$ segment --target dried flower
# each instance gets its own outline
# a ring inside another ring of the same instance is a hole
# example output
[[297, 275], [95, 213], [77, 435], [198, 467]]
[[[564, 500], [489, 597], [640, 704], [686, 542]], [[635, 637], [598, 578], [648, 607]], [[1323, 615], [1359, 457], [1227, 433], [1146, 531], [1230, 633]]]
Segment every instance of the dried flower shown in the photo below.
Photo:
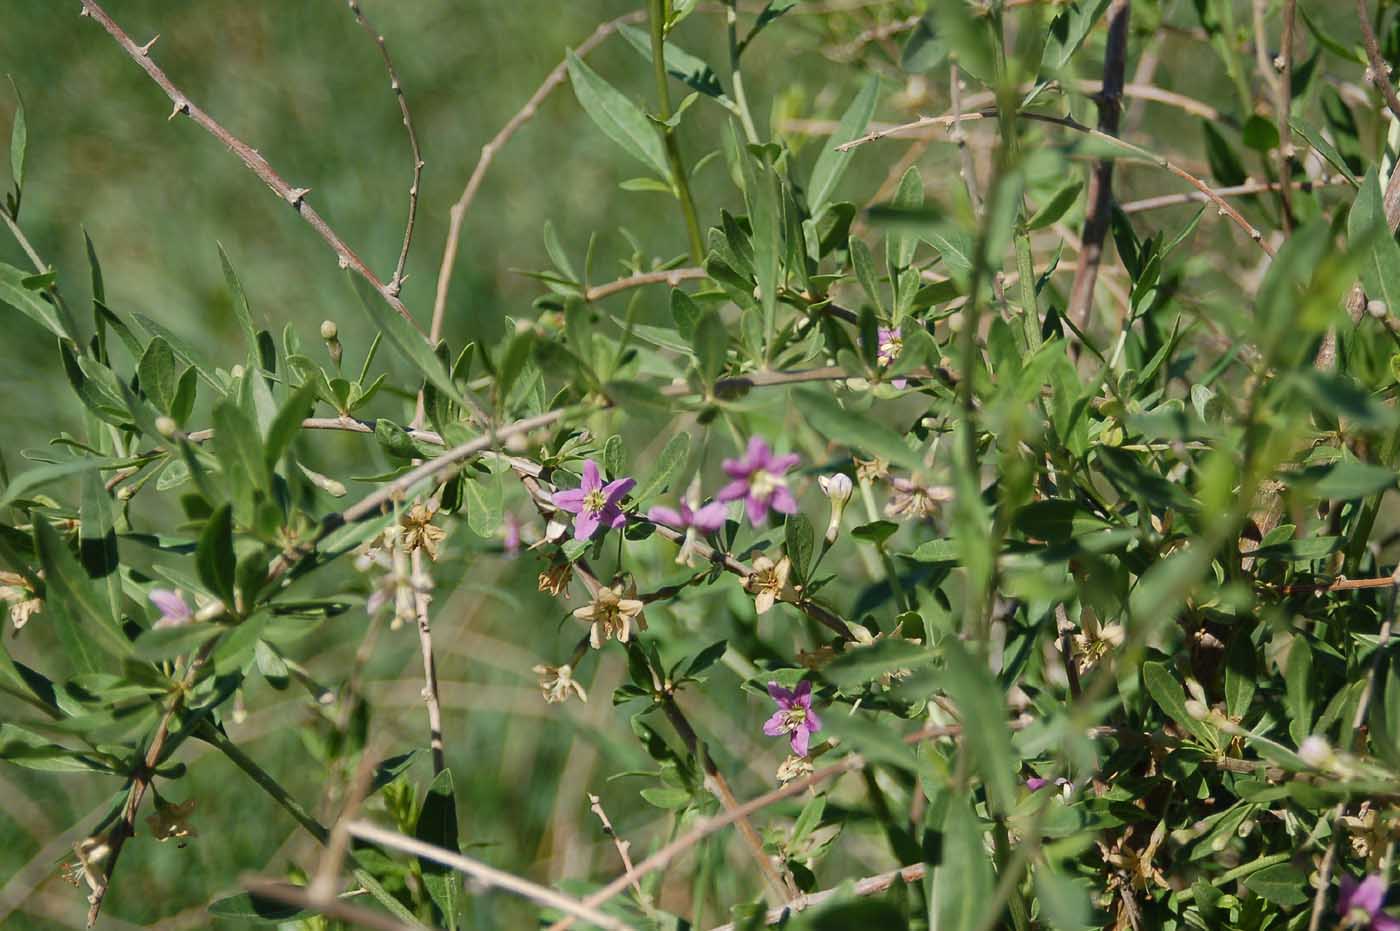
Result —
[[788, 556], [784, 556], [776, 563], [766, 556], [759, 556], [754, 560], [753, 570], [744, 582], [745, 588], [754, 595], [756, 612], [760, 615], [766, 613], [783, 594], [786, 588], [791, 566]]
[[840, 531], [840, 526], [845, 508], [853, 493], [853, 484], [850, 478], [843, 473], [830, 474], [818, 477], [818, 483], [823, 493], [831, 502], [831, 511], [825, 538], [828, 543], [834, 543]]
[[1348, 928], [1370, 928], [1376, 931], [1400, 931], [1400, 921], [1385, 914], [1381, 910], [1386, 892], [1385, 882], [1380, 875], [1367, 875], [1360, 883], [1348, 875], [1341, 878], [1337, 913], [1343, 917], [1342, 926]]
[[432, 524], [439, 504], [431, 499], [426, 503], [415, 504], [400, 520], [402, 531], [401, 537], [404, 548], [410, 553], [421, 547], [434, 562], [438, 559], [438, 544], [446, 535], [445, 529]]
[[630, 639], [632, 623], [635, 619], [639, 629], [646, 630], [645, 618], [641, 614], [645, 603], [632, 597], [625, 597], [619, 588], [600, 587], [595, 594], [591, 603], [574, 611], [575, 617], [591, 625], [590, 642], [593, 648], [600, 648], [603, 642], [614, 637], [620, 642], [625, 643]]
[[764, 723], [763, 732], [769, 736], [788, 734], [792, 753], [800, 757], [808, 756], [811, 735], [821, 730], [822, 726], [820, 719], [812, 709], [811, 681], [803, 680], [797, 684], [795, 691], [790, 691], [779, 686], [777, 682], [769, 682], [767, 689], [769, 694], [778, 705], [778, 710]]
[[197, 832], [186, 820], [196, 805], [196, 800], [192, 798], [182, 803], [174, 804], [165, 801], [157, 795], [155, 801], [156, 811], [146, 819], [153, 836], [160, 842], [172, 839], [180, 839], [197, 836]]
[[556, 597], [563, 593], [567, 588], [572, 577], [573, 568], [571, 563], [559, 557], [538, 575], [538, 589], [543, 592], [547, 592]]
[[75, 843], [73, 847], [77, 862], [65, 872], [76, 886], [79, 879], [85, 880], [93, 893], [97, 894], [107, 886], [107, 878], [100, 864], [111, 854], [112, 846], [106, 834], [102, 834], [85, 838]]
[[693, 565], [700, 534], [708, 535], [716, 532], [724, 526], [727, 518], [727, 507], [722, 503], [717, 501], [701, 506], [693, 499], [698, 496], [692, 495], [692, 500], [679, 501], [679, 511], [663, 506], [652, 507], [647, 514], [649, 520], [685, 532], [682, 544], [676, 560], [678, 564]]
[[[898, 633], [886, 635], [885, 631], [872, 635], [867, 628], [859, 624], [855, 624], [850, 626], [854, 640], [847, 644], [846, 649], [858, 648], [871, 646], [888, 637], [895, 637]], [[879, 684], [887, 690], [895, 680], [902, 680], [912, 675], [912, 670], [908, 668], [897, 668], [883, 672], [878, 680]], [[923, 643], [920, 638], [898, 638], [917, 645]]]
[[152, 629], [163, 629], [182, 626], [193, 620], [193, 612], [180, 592], [166, 589], [153, 589], [149, 594], [149, 600], [161, 611], [161, 617], [152, 625]]
[[853, 456], [853, 461], [855, 465], [857, 480], [864, 482], [871, 482], [882, 481], [889, 476], [888, 463], [884, 460], [877, 457], [869, 460], [864, 460]]
[[891, 480], [893, 492], [885, 507], [886, 516], [898, 519], [926, 519], [937, 514], [941, 503], [951, 499], [951, 493], [945, 488], [927, 488], [901, 476]]
[[541, 664], [533, 667], [532, 671], [540, 676], [540, 685], [545, 701], [550, 704], [566, 702], [572, 692], [577, 695], [582, 702], [586, 703], [588, 699], [585, 689], [572, 676], [572, 667], [568, 664], [553, 666]]
[[731, 480], [716, 496], [719, 501], [725, 502], [744, 499], [749, 522], [756, 527], [765, 522], [770, 509], [783, 514], [794, 514], [797, 510], [797, 504], [783, 475], [797, 465], [799, 457], [795, 454], [774, 455], [766, 441], [756, 436], [750, 439], [745, 456], [740, 459], [726, 459], [723, 463], [724, 470]]
[[635, 479], [623, 478], [604, 484], [596, 462], [589, 460], [584, 465], [582, 484], [579, 488], [555, 492], [552, 497], [552, 502], [557, 508], [576, 515], [574, 522], [574, 538], [580, 540], [589, 540], [603, 523], [613, 530], [625, 524], [626, 518], [618, 505], [635, 484]]
[[42, 610], [43, 600], [36, 595], [25, 577], [15, 573], [0, 570], [0, 600], [9, 604], [9, 614], [11, 622], [16, 632], [22, 629], [31, 617]]
[[781, 784], [785, 784], [794, 780], [811, 774], [814, 770], [814, 765], [808, 757], [790, 755], [780, 765], [776, 774], [777, 781]]

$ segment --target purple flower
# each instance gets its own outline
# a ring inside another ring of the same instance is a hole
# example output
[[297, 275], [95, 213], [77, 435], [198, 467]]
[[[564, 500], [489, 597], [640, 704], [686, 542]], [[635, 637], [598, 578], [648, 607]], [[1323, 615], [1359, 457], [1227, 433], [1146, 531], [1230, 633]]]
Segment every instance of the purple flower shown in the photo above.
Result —
[[664, 524], [677, 530], [688, 530], [693, 528], [705, 534], [715, 533], [725, 525], [727, 507], [721, 502], [715, 501], [694, 510], [689, 502], [682, 500], [679, 504], [679, 512], [663, 506], [652, 507], [648, 513], [648, 519], [656, 523]]
[[1340, 884], [1341, 888], [1338, 903], [1338, 912], [1345, 919], [1349, 919], [1348, 927], [1368, 927], [1377, 931], [1400, 931], [1400, 921], [1385, 914], [1380, 910], [1387, 890], [1380, 875], [1370, 875], [1360, 882], [1348, 876], [1342, 876]]
[[181, 626], [192, 621], [193, 612], [179, 592], [165, 589], [153, 589], [149, 594], [149, 600], [161, 611], [161, 616], [153, 625], [153, 629], [161, 629]]
[[509, 559], [517, 556], [521, 547], [521, 525], [518, 519], [512, 514], [506, 513], [502, 530], [504, 552]]
[[557, 508], [576, 515], [574, 522], [574, 538], [580, 540], [590, 539], [602, 523], [613, 529], [623, 526], [627, 521], [618, 504], [636, 483], [633, 478], [623, 478], [604, 484], [596, 463], [591, 460], [584, 463], [582, 484], [579, 488], [553, 493], [552, 502]]
[[745, 456], [740, 459], [726, 459], [723, 463], [724, 470], [731, 480], [716, 496], [718, 501], [725, 502], [744, 499], [749, 520], [756, 528], [766, 520], [770, 508], [782, 514], [794, 514], [797, 510], [797, 503], [782, 476], [799, 462], [797, 454], [774, 455], [765, 440], [756, 436], [750, 439]]
[[769, 682], [767, 690], [780, 708], [764, 723], [763, 732], [769, 736], [789, 735], [791, 750], [797, 756], [804, 757], [808, 754], [811, 735], [822, 729], [821, 721], [812, 708], [812, 687], [810, 681], [804, 680], [797, 684], [795, 691], [784, 689], [775, 682]]
[[[900, 328], [878, 328], [877, 361], [880, 366], [887, 367], [894, 363], [902, 351], [902, 334]], [[892, 379], [890, 384], [897, 389], [904, 389], [907, 385], [907, 380], [903, 378]]]

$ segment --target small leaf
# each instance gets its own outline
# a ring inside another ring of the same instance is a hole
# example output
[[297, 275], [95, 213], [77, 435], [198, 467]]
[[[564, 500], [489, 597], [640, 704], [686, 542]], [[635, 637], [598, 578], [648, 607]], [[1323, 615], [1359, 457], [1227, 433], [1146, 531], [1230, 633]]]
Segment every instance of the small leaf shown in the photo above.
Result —
[[1185, 693], [1181, 685], [1161, 662], [1146, 662], [1141, 667], [1143, 679], [1148, 692], [1159, 707], [1181, 726], [1209, 746], [1214, 744], [1214, 739], [1209, 729], [1201, 722], [1192, 717], [1187, 710], [1185, 702]]
[[1076, 179], [1068, 182], [1056, 191], [1048, 201], [1026, 222], [1026, 230], [1033, 231], [1053, 225], [1061, 218], [1076, 201], [1083, 187], [1083, 182]]
[[370, 289], [360, 276], [351, 274], [350, 281], [376, 331], [383, 334], [415, 368], [419, 375], [425, 378], [447, 397], [463, 407], [471, 406], [448, 373], [441, 358], [436, 354], [424, 335], [411, 323], [383, 301], [381, 296]]
[[[445, 769], [437, 775], [428, 790], [415, 829], [415, 836], [418, 840], [456, 853], [460, 852], [454, 787], [451, 771]], [[462, 900], [461, 884], [456, 872], [450, 867], [424, 857], [418, 857], [424, 883], [450, 928], [456, 928]]]
[[635, 495], [638, 500], [645, 501], [670, 489], [672, 480], [688, 460], [690, 449], [690, 434], [682, 432], [671, 438], [658, 456], [651, 476]]
[[11, 82], [16, 98], [16, 106], [11, 135], [10, 154], [11, 174], [17, 191], [22, 191], [23, 186], [24, 166], [27, 144], [27, 124], [23, 99], [12, 77]]
[[861, 525], [851, 531], [853, 537], [879, 545], [883, 543], [898, 531], [899, 524], [886, 520], [878, 520], [873, 522]]
[[228, 605], [234, 605], [234, 592], [236, 561], [233, 543], [233, 522], [231, 506], [226, 504], [214, 512], [206, 524], [196, 547], [196, 568], [200, 579], [207, 588]]
[[643, 112], [625, 96], [594, 71], [571, 50], [566, 55], [566, 65], [575, 94], [581, 106], [599, 129], [628, 153], [656, 172], [660, 177], [669, 178], [670, 174], [659, 133]]
[[1302, 871], [1290, 863], [1280, 863], [1265, 868], [1243, 879], [1244, 886], [1266, 900], [1281, 907], [1290, 909], [1301, 905], [1310, 900], [1311, 896], [1307, 878]]
[[813, 429], [830, 439], [870, 456], [881, 458], [892, 464], [915, 470], [923, 468], [920, 458], [895, 431], [866, 414], [860, 414], [841, 407], [828, 393], [810, 389], [799, 389], [792, 392], [796, 407]]
[[880, 87], [878, 78], [871, 76], [866, 81], [842, 117], [836, 130], [825, 144], [813, 168], [807, 188], [808, 208], [812, 217], [819, 221], [838, 184], [855, 154], [855, 150], [837, 151], [838, 147], [863, 135], [874, 113]]
[[784, 528], [786, 552], [797, 581], [802, 582], [807, 580], [813, 552], [815, 536], [809, 520], [801, 512], [786, 516]]
[[1304, 636], [1295, 635], [1291, 644], [1285, 670], [1285, 681], [1287, 705], [1289, 720], [1288, 729], [1295, 746], [1299, 746], [1312, 732], [1314, 704], [1312, 649]]
[[14, 267], [0, 262], [0, 302], [7, 304], [61, 339], [72, 339], [71, 332], [62, 320], [58, 308], [44, 299], [41, 294], [25, 287], [23, 283], [29, 275]]

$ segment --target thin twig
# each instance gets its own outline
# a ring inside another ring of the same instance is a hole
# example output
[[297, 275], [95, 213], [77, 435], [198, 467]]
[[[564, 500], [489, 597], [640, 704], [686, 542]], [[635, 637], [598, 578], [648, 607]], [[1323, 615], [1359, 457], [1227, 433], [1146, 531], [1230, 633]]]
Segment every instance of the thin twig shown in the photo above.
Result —
[[[1301, 191], [1310, 192], [1320, 188], [1347, 185], [1349, 181], [1341, 176], [1323, 175], [1315, 179], [1297, 181], [1287, 185], [1282, 182], [1270, 182], [1248, 181], [1239, 185], [1212, 189], [1218, 198], [1245, 196], [1277, 190], [1286, 186]], [[1199, 192], [1184, 192], [1176, 194], [1164, 195], [1120, 204], [1119, 208], [1126, 214], [1130, 214], [1193, 203], [1205, 203], [1214, 199]]]
[[1277, 128], [1280, 140], [1279, 147], [1280, 177], [1283, 184], [1279, 189], [1284, 221], [1285, 232], [1290, 234], [1296, 223], [1292, 201], [1291, 184], [1296, 164], [1295, 157], [1296, 150], [1292, 137], [1291, 120], [1296, 0], [1284, 0], [1280, 54], [1273, 63], [1279, 70], [1276, 90], [1277, 108]]
[[543, 906], [566, 912], [570, 917], [582, 919], [612, 931], [629, 931], [629, 925], [591, 906], [549, 888], [495, 868], [456, 852], [428, 844], [364, 821], [356, 821], [348, 824], [348, 830], [355, 837], [446, 865], [489, 887], [496, 887], [531, 900]]
[[681, 281], [701, 279], [709, 276], [703, 268], [693, 267], [683, 267], [672, 269], [641, 273], [586, 289], [584, 293], [584, 301], [594, 302], [622, 291], [653, 284], [666, 284], [674, 289]]
[[[443, 724], [436, 665], [432, 645], [429, 615], [430, 593], [421, 590], [414, 584], [415, 610], [419, 635], [425, 684], [423, 694], [429, 722], [431, 756], [434, 776], [438, 775], [446, 768], [443, 732]], [[412, 572], [415, 580], [422, 575], [422, 547], [413, 550], [411, 557]]]
[[89, 897], [90, 904], [87, 916], [87, 925], [90, 929], [96, 922], [106, 895], [109, 890], [119, 856], [127, 840], [134, 835], [137, 816], [146, 791], [152, 783], [170, 734], [170, 728], [199, 672], [221, 639], [216, 637], [205, 642], [191, 658], [183, 680], [183, 687], [176, 691], [169, 707], [160, 720], [139, 770], [132, 774], [131, 784], [119, 821], [111, 830], [108, 836], [110, 851], [101, 866], [101, 882]]
[[[566, 62], [561, 61], [548, 75], [523, 106], [482, 149], [462, 194], [450, 210], [449, 228], [437, 282], [429, 338], [435, 345], [441, 336], [449, 288], [459, 247], [461, 230], [466, 213], [476, 196], [486, 173], [499, 151], [517, 130], [535, 115], [544, 99], [565, 80], [567, 72]], [[573, 52], [582, 59], [617, 30], [620, 25], [639, 21], [646, 15], [642, 10], [602, 23]]]
[[[919, 863], [857, 880], [852, 887], [844, 886], [806, 894], [782, 907], [769, 910], [764, 919], [765, 925], [776, 925], [786, 920], [793, 914], [816, 906], [839, 894], [861, 897], [879, 894], [889, 889], [898, 881], [913, 883], [921, 881], [927, 873], [927, 864]], [[737, 931], [733, 922], [711, 928], [710, 931]]]
[[[623, 840], [616, 831], [601, 804], [601, 800], [599, 796], [589, 793], [590, 810], [595, 814], [601, 823], [605, 834], [612, 840], [626, 871], [631, 871], [634, 867], [630, 855], [630, 842]], [[642, 888], [639, 882], [633, 881], [633, 889], [639, 901], [646, 905], [650, 905], [650, 899]]]
[[1381, 53], [1365, 0], [1356, 0], [1356, 10], [1363, 37], [1363, 42], [1369, 65], [1366, 76], [1370, 83], [1381, 91], [1389, 110], [1396, 119], [1400, 121], [1400, 99], [1389, 77], [1390, 69]]
[[953, 121], [949, 135], [958, 148], [960, 172], [974, 215], [980, 215], [982, 207], [979, 195], [974, 159], [962, 125], [962, 81], [959, 67], [955, 59], [950, 65], [950, 95]]
[[287, 183], [272, 167], [260, 153], [236, 137], [191, 101], [149, 57], [149, 50], [137, 44], [115, 23], [95, 0], [82, 0], [82, 14], [96, 20], [163, 91], [174, 105], [170, 116], [185, 115], [203, 128], [227, 147], [279, 197], [285, 201], [313, 228], [338, 256], [341, 266], [355, 271], [397, 312], [417, 328], [418, 324], [396, 294], [379, 279], [306, 200], [310, 188], [296, 188]]
[[405, 266], [410, 249], [415, 225], [422, 169], [424, 164], [409, 108], [402, 87], [401, 82], [388, 52], [384, 36], [373, 29], [363, 14], [357, 0], [347, 0], [347, 4], [358, 22], [376, 43], [390, 79], [390, 85], [399, 106], [410, 147], [413, 161], [412, 181], [409, 190], [409, 204], [403, 242], [393, 275], [386, 287], [396, 296], [401, 292]]
[[[596, 907], [610, 900], [638, 878], [663, 867], [710, 835], [756, 812], [783, 800], [800, 794], [815, 786], [844, 774], [861, 770], [867, 763], [862, 756], [853, 753], [830, 765], [783, 785], [710, 819], [701, 820], [691, 830], [656, 851], [629, 871], [584, 899], [583, 904]], [[961, 735], [962, 727], [956, 724], [927, 726], [904, 737], [904, 743], [909, 744]], [[572, 918], [564, 918], [549, 927], [548, 931], [563, 931], [574, 923]], [[1017, 719], [1007, 723], [1014, 730], [1020, 730], [1030, 722], [1026, 719]]]
[[[1250, 237], [1271, 258], [1276, 252], [1264, 239], [1263, 234], [1245, 219], [1239, 212], [1202, 180], [1168, 159], [1140, 146], [1098, 131], [1071, 118], [1023, 111], [1017, 114], [1019, 118], [1063, 127], [1112, 144], [1132, 156], [1170, 172], [1193, 186], [1218, 207], [1221, 215], [1227, 217]], [[946, 124], [948, 117], [927, 117], [910, 123], [883, 130], [877, 130], [836, 148], [841, 151], [892, 136], [901, 136], [917, 129]], [[964, 114], [963, 121], [996, 118], [996, 109], [986, 109], [975, 113]]]
[[[1110, 223], [1113, 199], [1112, 182], [1114, 162], [1111, 157], [1097, 159], [1091, 170], [1086, 196], [1087, 209], [1076, 270], [1071, 286], [1066, 311], [1067, 316], [1081, 331], [1087, 327], [1104, 244]], [[1098, 133], [1116, 138], [1121, 112], [1122, 87], [1124, 83], [1130, 4], [1129, 0], [1113, 0], [1108, 11], [1108, 33], [1103, 70], [1103, 86], [1098, 96]]]
[[251, 894], [315, 912], [322, 915], [379, 931], [422, 931], [422, 926], [404, 923], [382, 913], [351, 905], [338, 898], [324, 899], [313, 897], [308, 887], [295, 885], [261, 876], [250, 875], [242, 878], [242, 886]]

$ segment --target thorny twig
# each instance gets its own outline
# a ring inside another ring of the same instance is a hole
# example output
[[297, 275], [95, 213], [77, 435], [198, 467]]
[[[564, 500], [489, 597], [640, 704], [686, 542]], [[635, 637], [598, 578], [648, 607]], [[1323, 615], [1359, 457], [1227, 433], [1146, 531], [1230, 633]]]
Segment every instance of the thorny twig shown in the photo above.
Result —
[[424, 164], [409, 108], [399, 78], [388, 51], [384, 36], [375, 30], [364, 16], [357, 0], [346, 0], [359, 25], [375, 40], [390, 79], [390, 85], [399, 106], [410, 146], [413, 162], [412, 181], [409, 190], [409, 204], [403, 242], [394, 273], [386, 286], [395, 296], [401, 292], [405, 267], [411, 245], [415, 225], [420, 187], [421, 174]]
[[342, 267], [351, 269], [359, 275], [397, 312], [417, 328], [418, 324], [394, 291], [379, 279], [306, 200], [311, 189], [293, 187], [280, 176], [260, 153], [236, 137], [191, 101], [149, 57], [149, 47], [138, 46], [95, 0], [82, 0], [82, 14], [96, 20], [164, 92], [174, 105], [170, 118], [180, 115], [187, 116], [226, 146], [280, 198], [287, 202], [321, 237], [338, 256]]

